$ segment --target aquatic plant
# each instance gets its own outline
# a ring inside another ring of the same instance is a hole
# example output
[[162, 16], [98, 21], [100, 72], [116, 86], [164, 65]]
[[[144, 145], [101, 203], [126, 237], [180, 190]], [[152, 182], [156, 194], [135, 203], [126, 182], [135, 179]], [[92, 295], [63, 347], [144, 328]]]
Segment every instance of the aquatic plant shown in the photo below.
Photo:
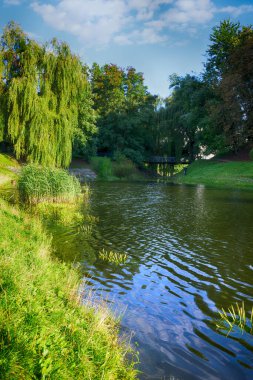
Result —
[[241, 305], [241, 307], [237, 302], [235, 308], [232, 304], [228, 310], [229, 311], [224, 311], [223, 307], [219, 313], [221, 320], [217, 323], [216, 322], [216, 327], [221, 330], [225, 330], [228, 331], [228, 335], [235, 327], [238, 327], [241, 331], [242, 332], [247, 332], [251, 334], [253, 334], [253, 306], [250, 313], [250, 317], [248, 318], [246, 314], [244, 303], [243, 301]]
[[67, 171], [61, 169], [55, 168], [42, 167], [34, 164], [31, 164], [23, 167], [17, 184], [18, 186], [19, 196], [21, 201], [30, 204], [37, 204], [41, 202], [58, 202], [62, 203], [66, 202], [68, 203], [75, 202], [77, 198], [81, 195], [81, 186], [78, 180], [74, 176], [69, 175]]
[[120, 253], [112, 251], [106, 251], [105, 249], [101, 249], [103, 250], [99, 252], [99, 258], [105, 261], [112, 262], [118, 264], [123, 264], [125, 263], [127, 259], [127, 255], [123, 253]]

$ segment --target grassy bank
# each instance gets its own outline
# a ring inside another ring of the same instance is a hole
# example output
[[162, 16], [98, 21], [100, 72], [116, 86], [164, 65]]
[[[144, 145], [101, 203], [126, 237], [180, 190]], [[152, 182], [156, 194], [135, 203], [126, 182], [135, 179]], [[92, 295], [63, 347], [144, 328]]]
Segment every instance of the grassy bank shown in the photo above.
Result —
[[224, 187], [231, 188], [253, 189], [253, 162], [221, 162], [213, 160], [199, 160], [188, 166], [186, 176], [181, 172], [173, 178], [174, 183], [197, 184], [202, 184], [210, 186]]
[[0, 186], [2, 186], [12, 180], [17, 178], [17, 173], [20, 169], [20, 166], [16, 160], [10, 156], [9, 155], [0, 153]]
[[[4, 380], [31, 379], [72, 380], [70, 379], [93, 380], [135, 379], [137, 375], [135, 368], [136, 356], [128, 345], [118, 339], [119, 326], [107, 308], [101, 305], [92, 305], [85, 291], [81, 294], [80, 280], [78, 271], [51, 257], [51, 240], [45, 233], [39, 218], [40, 213], [33, 217], [0, 199], [0, 266], [1, 270], [0, 283], [0, 378]], [[0, 187], [18, 177], [13, 167], [19, 169], [18, 163], [7, 156], [0, 154], [0, 178], [5, 178]], [[41, 202], [37, 207], [50, 206]], [[52, 207], [61, 206], [54, 203]]]
[[117, 336], [118, 330], [113, 318], [106, 309], [102, 308], [94, 310], [88, 303], [81, 305], [78, 295], [79, 279], [77, 272], [64, 264], [53, 260], [50, 256], [50, 245], [38, 220], [32, 219], [20, 211], [7, 205], [4, 201], [0, 200], [0, 265], [1, 269], [0, 290], [0, 367], [1, 379], [73, 379], [135, 379], [135, 371], [132, 364], [126, 361], [126, 356], [129, 351], [127, 347], [120, 343]]

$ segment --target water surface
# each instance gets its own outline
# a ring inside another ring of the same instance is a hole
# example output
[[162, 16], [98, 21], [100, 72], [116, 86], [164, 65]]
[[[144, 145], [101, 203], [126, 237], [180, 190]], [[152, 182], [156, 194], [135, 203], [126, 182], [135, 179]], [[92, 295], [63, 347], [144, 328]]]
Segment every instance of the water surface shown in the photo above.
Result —
[[[88, 240], [78, 240], [78, 236], [69, 232], [59, 253], [66, 260], [75, 260], [81, 262], [83, 274], [89, 284], [95, 291], [97, 296], [106, 299], [112, 308], [118, 312], [124, 311], [122, 322], [122, 332], [133, 333], [132, 342], [137, 342], [140, 358], [141, 379], [178, 379], [182, 380], [199, 379], [218, 379], [241, 380], [253, 378], [253, 337], [236, 331], [227, 337], [223, 333], [218, 331], [212, 322], [217, 316], [217, 309], [243, 300], [249, 310], [253, 304], [253, 194], [249, 192], [209, 189], [202, 187], [176, 186], [154, 183], [147, 184], [133, 183], [97, 183], [93, 185], [90, 212], [99, 219]], [[107, 263], [99, 259], [97, 252], [103, 248], [128, 254], [127, 264], [118, 266], [112, 263]], [[63, 243], [61, 236], [58, 240]]]

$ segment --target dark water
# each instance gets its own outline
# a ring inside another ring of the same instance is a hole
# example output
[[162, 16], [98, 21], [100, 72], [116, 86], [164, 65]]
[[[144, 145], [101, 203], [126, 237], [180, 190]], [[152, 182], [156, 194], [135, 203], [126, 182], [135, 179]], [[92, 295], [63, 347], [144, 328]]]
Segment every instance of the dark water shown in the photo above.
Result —
[[[253, 306], [253, 194], [249, 192], [215, 190], [202, 187], [172, 186], [163, 184], [113, 183], [98, 183], [93, 186], [91, 201], [91, 213], [100, 219], [88, 240], [76, 240], [71, 250], [65, 243], [62, 254], [65, 258], [80, 261], [89, 286], [94, 288], [98, 297], [102, 297], [108, 301], [113, 309], [119, 312], [125, 311], [122, 321], [122, 332], [135, 333], [131, 342], [137, 342], [141, 360], [140, 368], [143, 372], [140, 379], [179, 379], [183, 380], [198, 379], [253, 379], [253, 336], [237, 331], [226, 337], [223, 332], [218, 332], [212, 321], [217, 317], [217, 309], [222, 307], [226, 308], [235, 303], [244, 301], [247, 310]], [[129, 257], [126, 264], [120, 266], [104, 262], [98, 258], [98, 252], [101, 248], [126, 253]]]

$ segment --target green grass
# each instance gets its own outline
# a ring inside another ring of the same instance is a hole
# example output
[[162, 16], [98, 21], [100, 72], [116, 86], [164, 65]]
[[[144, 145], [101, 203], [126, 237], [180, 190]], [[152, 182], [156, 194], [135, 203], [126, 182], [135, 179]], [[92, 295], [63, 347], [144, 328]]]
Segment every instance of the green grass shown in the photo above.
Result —
[[15, 159], [10, 156], [6, 154], [0, 153], [0, 186], [11, 181], [12, 180], [16, 180], [17, 176], [16, 172], [19, 171], [20, 167], [18, 163]]
[[52, 259], [50, 255], [50, 243], [38, 219], [29, 217], [24, 213], [7, 205], [4, 201], [0, 200], [0, 265], [1, 269], [0, 286], [0, 372], [2, 380], [31, 379], [70, 380], [74, 379], [86, 380], [114, 380], [118, 379], [129, 380], [136, 378], [136, 371], [134, 367], [135, 356], [131, 356], [132, 350], [127, 346], [118, 340], [118, 328], [112, 315], [102, 306], [93, 308], [92, 304], [88, 301], [81, 305], [80, 300], [83, 295], [78, 291], [80, 285], [78, 272], [64, 264]]
[[246, 313], [243, 301], [241, 305], [241, 307], [237, 302], [235, 308], [232, 304], [228, 310], [229, 311], [225, 311], [222, 307], [222, 309], [223, 310], [219, 311], [220, 317], [220, 321], [216, 323], [216, 325], [217, 329], [227, 331], [227, 335], [228, 334], [237, 328], [243, 333], [243, 332], [247, 332], [251, 334], [253, 334], [253, 306], [250, 313], [249, 314], [249, 318], [246, 314]]
[[58, 202], [62, 203], [67, 202], [75, 202], [77, 198], [81, 195], [81, 187], [79, 181], [73, 176], [69, 175], [67, 171], [55, 168], [41, 167], [37, 165], [31, 164], [22, 168], [20, 176], [18, 179], [18, 188], [20, 199], [23, 202], [30, 204], [36, 204], [42, 202]]
[[199, 160], [188, 166], [186, 176], [181, 172], [173, 178], [173, 181], [177, 183], [194, 184], [202, 184], [211, 186], [231, 188], [236, 188], [253, 189], [253, 162], [220, 162], [213, 160]]
[[98, 176], [99, 179], [110, 179], [113, 177], [112, 164], [111, 159], [106, 157], [92, 157], [91, 160], [91, 166]]
[[139, 170], [137, 168], [134, 163], [130, 160], [123, 156], [121, 158], [116, 160], [112, 160], [107, 157], [91, 157], [91, 166], [98, 176], [98, 179], [107, 180], [107, 181], [120, 180], [134, 181], [145, 180], [147, 179], [143, 173]]

